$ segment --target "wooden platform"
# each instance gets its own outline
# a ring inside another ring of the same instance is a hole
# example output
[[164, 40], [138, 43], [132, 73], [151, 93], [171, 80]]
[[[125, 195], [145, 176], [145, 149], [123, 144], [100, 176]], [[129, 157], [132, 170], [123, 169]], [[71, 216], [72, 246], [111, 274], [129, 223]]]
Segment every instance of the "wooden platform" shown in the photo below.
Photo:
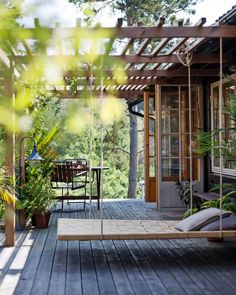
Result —
[[[97, 203], [93, 201], [91, 216], [87, 205], [86, 211], [75, 211], [81, 208], [83, 204], [71, 203], [69, 207], [65, 202], [65, 209], [63, 213], [54, 212], [51, 217], [50, 228], [40, 230], [36, 229], [26, 232], [17, 232], [16, 237], [16, 247], [10, 248], [0, 247], [0, 294], [7, 295], [70, 295], [74, 294], [85, 295], [89, 294], [98, 295], [108, 294], [113, 295], [224, 295], [236, 295], [236, 239], [226, 239], [220, 243], [211, 243], [204, 239], [138, 240], [74, 241], [60, 241], [56, 239], [57, 231], [57, 220], [61, 218], [78, 219], [99, 218], [100, 214], [97, 208]], [[178, 212], [167, 212], [163, 215], [159, 213], [153, 208], [147, 208], [142, 200], [105, 201], [104, 215], [106, 220], [117, 219], [130, 220], [154, 220], [161, 221], [163, 217], [173, 219], [178, 216]], [[0, 232], [0, 244], [4, 243], [4, 234]], [[58, 208], [62, 207], [59, 201]]]
[[223, 231], [221, 236], [220, 232], [216, 231], [209, 232], [197, 231], [182, 232], [175, 229], [176, 221], [170, 220], [165, 221], [161, 220], [103, 220], [103, 235], [101, 232], [101, 223], [100, 219], [87, 220], [83, 219], [78, 219], [58, 218], [57, 237], [58, 240], [78, 240], [82, 241], [91, 240], [133, 240], [162, 239], [174, 239], [212, 237], [236, 237], [236, 231]]

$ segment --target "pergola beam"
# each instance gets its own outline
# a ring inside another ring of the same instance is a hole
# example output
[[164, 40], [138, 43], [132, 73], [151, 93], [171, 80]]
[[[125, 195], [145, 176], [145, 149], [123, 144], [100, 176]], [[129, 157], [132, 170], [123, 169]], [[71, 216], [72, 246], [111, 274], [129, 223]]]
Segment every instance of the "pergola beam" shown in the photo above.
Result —
[[[172, 26], [150, 27], [121, 27], [117, 28], [113, 27], [99, 27], [69, 28], [60, 28], [58, 33], [59, 33], [63, 36], [67, 36], [68, 39], [74, 38], [78, 33], [79, 39], [88, 39], [92, 36], [97, 39], [110, 38], [114, 35], [114, 38], [129, 38], [134, 39], [157, 38], [210, 38], [220, 38], [218, 37], [227, 38], [235, 38], [236, 34], [235, 25], [216, 25], [214, 26]], [[37, 28], [18, 28], [19, 33], [24, 31], [24, 39], [28, 39], [37, 38], [40, 34], [44, 32], [52, 35], [54, 29], [45, 27], [38, 26], [37, 21]], [[0, 29], [0, 37], [2, 34], [2, 29]]]
[[[69, 28], [59, 28], [58, 33], [62, 36], [66, 36], [66, 39], [74, 39], [77, 34], [80, 39], [88, 39], [92, 36], [97, 39], [112, 38], [125, 38], [134, 39], [157, 38], [210, 38], [220, 38], [218, 37], [227, 38], [235, 38], [236, 34], [235, 25], [217, 25], [213, 26], [172, 26], [150, 27], [108, 27], [99, 27]], [[24, 39], [38, 39], [38, 36], [42, 33], [53, 35], [54, 28], [43, 27], [39, 26], [39, 23], [35, 20], [36, 28], [17, 28], [20, 37], [22, 31], [24, 34]], [[1, 33], [3, 29], [0, 29], [0, 35], [6, 35]], [[6, 30], [3, 31], [6, 33]]]
[[[187, 69], [183, 68], [184, 69], [168, 70], [127, 70], [126, 73], [127, 77], [180, 77], [187, 77]], [[218, 77], [219, 75], [218, 71], [214, 69], [192, 69], [191, 72], [191, 76], [194, 77]], [[67, 71], [64, 75], [64, 76], [73, 77], [77, 77], [81, 76], [86, 77], [90, 77], [90, 71], [76, 70], [74, 71]], [[110, 70], [104, 70], [104, 75], [107, 76], [113, 76], [113, 72]]]
[[[127, 80], [122, 81], [116, 86], [121, 85], [150, 85], [159, 83], [159, 79], [157, 78], [152, 78], [154, 77], [141, 79], [138, 77], [136, 78], [130, 78]], [[82, 80], [77, 80], [77, 86], [85, 86], [89, 85], [89, 80], [87, 79], [80, 79]], [[109, 85], [110, 85], [112, 81], [111, 79], [107, 79], [105, 78], [103, 82], [104, 86]], [[94, 78], [94, 86], [100, 86], [100, 79], [98, 78]], [[113, 80], [115, 86], [116, 84], [115, 79], [114, 81]], [[50, 84], [49, 85], [49, 87], [52, 87]], [[47, 86], [46, 80], [45, 83]], [[56, 83], [55, 86], [57, 86]]]
[[[85, 91], [78, 91], [75, 93], [71, 93], [70, 91], [60, 90], [53, 90], [52, 93], [54, 93], [59, 96], [60, 96], [61, 99], [75, 99], [79, 98], [81, 99], [85, 98], [88, 98], [91, 93], [89, 90]], [[143, 97], [143, 90], [118, 90], [114, 92], [117, 98], [138, 98]], [[101, 95], [101, 91], [93, 91], [93, 97], [95, 98], [99, 98]], [[104, 91], [104, 98], [110, 99], [109, 98], [109, 93], [106, 91]]]
[[[213, 38], [226, 37], [224, 38], [236, 37], [236, 31], [234, 25], [220, 25], [218, 26], [203, 27], [195, 26], [177, 26], [169, 27], [165, 26], [161, 27], [124, 27], [116, 29], [116, 37], [119, 38], [192, 38], [190, 37], [198, 38], [207, 37]], [[109, 28], [106, 29], [109, 30]]]
[[[145, 55], [141, 55], [143, 56], [135, 55], [112, 55], [111, 57], [118, 60], [122, 60], [123, 62], [130, 63], [170, 63], [179, 64], [181, 63], [176, 54], [167, 55], [162, 55], [153, 56]], [[219, 55], [217, 54], [194, 54], [193, 58], [192, 63], [196, 64], [200, 64], [204, 63], [211, 64], [219, 63]], [[13, 56], [12, 58], [16, 64], [27, 64], [31, 62], [32, 62], [32, 58], [39, 58], [39, 56], [22, 56], [18, 55], [20, 56]], [[84, 56], [69, 56], [64, 55], [63, 57], [65, 64], [70, 63], [77, 62], [78, 64], [79, 59], [84, 60]], [[45, 56], [44, 59], [52, 62], [54, 59], [55, 63], [56, 61], [59, 57], [58, 55], [52, 55], [50, 56]], [[101, 57], [106, 57], [105, 55]]]

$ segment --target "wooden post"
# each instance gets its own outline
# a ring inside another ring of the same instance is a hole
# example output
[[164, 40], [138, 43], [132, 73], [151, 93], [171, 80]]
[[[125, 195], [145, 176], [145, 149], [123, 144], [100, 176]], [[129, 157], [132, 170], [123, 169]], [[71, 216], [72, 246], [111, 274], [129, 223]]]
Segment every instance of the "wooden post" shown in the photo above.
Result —
[[[14, 121], [15, 119], [13, 114], [12, 120], [13, 126], [13, 130], [9, 132], [8, 130], [8, 132], [6, 142], [7, 147], [6, 151], [6, 159], [5, 164], [8, 176], [12, 178], [14, 182], [15, 182], [15, 140], [14, 125]], [[5, 227], [5, 242], [6, 246], [10, 247], [15, 245], [15, 208], [14, 204], [8, 205], [10, 204], [6, 204]], [[14, 75], [14, 69], [13, 64], [11, 61], [10, 66], [8, 73], [9, 73], [6, 80], [5, 90], [6, 98], [9, 99], [9, 106], [15, 103], [15, 99], [13, 87]]]

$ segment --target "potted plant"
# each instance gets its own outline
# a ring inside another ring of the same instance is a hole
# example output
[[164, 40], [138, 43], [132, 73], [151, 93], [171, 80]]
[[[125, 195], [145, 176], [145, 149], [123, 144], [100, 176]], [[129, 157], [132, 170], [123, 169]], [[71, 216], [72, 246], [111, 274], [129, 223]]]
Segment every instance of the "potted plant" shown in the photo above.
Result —
[[201, 205], [202, 201], [197, 197], [195, 195], [196, 191], [195, 187], [194, 187], [197, 182], [198, 181], [193, 181], [192, 186], [192, 209], [190, 208], [191, 200], [190, 183], [187, 181], [180, 181], [182, 182], [177, 181], [176, 183], [178, 190], [178, 194], [182, 202], [189, 208], [185, 213], [183, 217], [184, 218], [196, 213], [197, 212], [201, 209]]
[[24, 208], [25, 206], [27, 216], [31, 216], [35, 223], [36, 227], [40, 228], [44, 228], [48, 227], [50, 216], [51, 214], [50, 209], [55, 202], [55, 195], [54, 191], [51, 187], [51, 183], [49, 178], [41, 173], [41, 169], [31, 169], [31, 173], [29, 173], [27, 180], [23, 188], [24, 200]]

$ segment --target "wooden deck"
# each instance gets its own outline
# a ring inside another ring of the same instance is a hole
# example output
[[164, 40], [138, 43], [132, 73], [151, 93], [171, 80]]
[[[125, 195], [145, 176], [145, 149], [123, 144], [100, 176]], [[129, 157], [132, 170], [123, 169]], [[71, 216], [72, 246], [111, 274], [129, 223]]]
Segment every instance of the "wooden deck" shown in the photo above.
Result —
[[[65, 294], [71, 295], [76, 294], [119, 294], [123, 295], [130, 294], [139, 294], [143, 295], [150, 294], [210, 294], [236, 294], [236, 239], [227, 239], [220, 243], [211, 243], [204, 239], [171, 240], [91, 241], [56, 241], [56, 225], [58, 217], [83, 218], [99, 218], [99, 213], [95, 202], [92, 206], [92, 211], [90, 217], [88, 206], [86, 212], [72, 211], [81, 206], [77, 204], [70, 205], [71, 212], [54, 213], [51, 220], [50, 229], [34, 230], [27, 232], [16, 233], [17, 240], [16, 247], [12, 248], [0, 247], [0, 294], [6, 295], [11, 294], [19, 295], [40, 294], [56, 295]], [[162, 219], [167, 216], [159, 215], [155, 209], [149, 209], [145, 207], [142, 201], [132, 201], [128, 200], [105, 202], [104, 218], [123, 219]], [[0, 243], [3, 243], [4, 235], [0, 233]], [[173, 213], [171, 219], [175, 219]]]

